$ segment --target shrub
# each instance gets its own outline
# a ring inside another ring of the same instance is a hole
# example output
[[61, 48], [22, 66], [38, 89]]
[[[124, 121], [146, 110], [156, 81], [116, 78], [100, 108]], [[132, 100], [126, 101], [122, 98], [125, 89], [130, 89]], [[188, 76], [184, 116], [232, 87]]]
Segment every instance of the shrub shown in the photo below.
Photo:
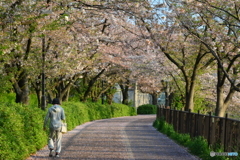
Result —
[[136, 115], [135, 107], [131, 107], [121, 104], [114, 103], [110, 105], [103, 105], [99, 103], [87, 102], [88, 103], [74, 102], [64, 102], [62, 106], [64, 108], [68, 125], [68, 130], [72, 130], [75, 126], [82, 124], [86, 122], [100, 119], [104, 119], [108, 118], [126, 116], [131, 116]]
[[190, 152], [193, 154], [198, 156], [201, 157], [204, 155], [208, 155], [207, 154], [209, 155], [210, 153], [207, 141], [202, 137], [194, 137], [188, 147], [190, 148]]
[[9, 103], [7, 104], [11, 103], [15, 103], [15, 93], [1, 93], [0, 96], [0, 101], [1, 105], [3, 102], [4, 104]]
[[137, 114], [156, 114], [157, 113], [157, 109], [156, 105], [149, 104], [145, 104], [140, 106], [137, 108]]
[[[188, 148], [190, 152], [191, 153], [199, 157], [204, 160], [225, 160], [230, 158], [223, 156], [217, 156], [211, 157], [210, 154], [211, 151], [219, 152], [223, 152], [223, 150], [220, 145], [209, 147], [207, 141], [207, 140], [202, 137], [199, 137], [191, 138], [189, 134], [184, 134], [178, 133], [174, 131], [172, 125], [169, 124], [165, 122], [163, 118], [159, 119], [158, 119], [153, 122], [153, 126], [159, 131], [165, 134], [171, 138], [176, 142], [181, 145], [182, 145]], [[238, 157], [232, 157], [235, 159], [240, 158]]]
[[[13, 102], [13, 101], [3, 102], [0, 105], [0, 160], [17, 160], [26, 159], [30, 154], [35, 152], [43, 147], [47, 144], [48, 131], [43, 131], [43, 122], [47, 111], [48, 110], [44, 111], [38, 108], [37, 104], [33, 104], [26, 106]], [[131, 107], [121, 104], [103, 105], [99, 103], [91, 103], [69, 102], [65, 102], [61, 105], [64, 108], [68, 125], [68, 130], [71, 130], [77, 126], [86, 122], [94, 120], [108, 118], [124, 116], [129, 116], [136, 115], [135, 107]], [[9, 97], [5, 97], [6, 101]], [[51, 106], [50, 104], [47, 108]]]
[[113, 117], [120, 117], [128, 115], [132, 116], [137, 115], [136, 111], [134, 107], [130, 107], [126, 105], [117, 103], [113, 103], [111, 106], [111, 112]]
[[4, 104], [8, 107], [1, 107], [0, 114], [0, 129], [1, 127], [0, 133], [1, 137], [0, 146], [1, 150], [0, 151], [0, 159], [8, 160], [9, 159], [15, 160], [22, 159], [28, 154], [28, 150], [27, 145], [26, 146], [27, 141], [24, 136], [24, 127], [23, 118], [18, 112], [19, 109], [21, 109], [21, 106], [17, 104], [14, 105]]
[[43, 120], [45, 116], [45, 112], [34, 105], [30, 105], [32, 106], [27, 106], [21, 107], [18, 112], [23, 117], [24, 131], [24, 138], [26, 139], [26, 143], [28, 150], [29, 153], [32, 153], [39, 149], [41, 149], [43, 145], [45, 145], [47, 141], [46, 136], [47, 138], [47, 134], [44, 130], [43, 132]]
[[171, 138], [176, 141], [181, 145], [186, 146], [188, 146], [191, 141], [191, 138], [189, 134], [179, 134], [177, 133], [173, 135], [172, 134]]
[[67, 123], [68, 124], [67, 126], [68, 130], [71, 130], [76, 127], [76, 126], [84, 123], [90, 121], [89, 113], [88, 111], [89, 109], [87, 105], [83, 103], [77, 102], [64, 102], [62, 105], [62, 106], [64, 109], [66, 117]]

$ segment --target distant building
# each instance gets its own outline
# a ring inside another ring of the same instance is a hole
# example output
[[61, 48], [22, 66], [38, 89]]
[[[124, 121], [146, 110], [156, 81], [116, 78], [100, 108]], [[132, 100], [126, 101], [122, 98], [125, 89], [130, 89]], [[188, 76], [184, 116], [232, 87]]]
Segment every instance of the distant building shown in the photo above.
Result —
[[165, 92], [162, 92], [159, 96], [158, 101], [158, 105], [163, 105], [164, 107], [165, 103], [165, 99], [166, 100], [165, 96]]
[[[128, 94], [129, 98], [128, 99], [130, 103], [133, 107], [136, 106], [136, 107], [140, 106], [144, 104], [152, 104], [152, 96], [150, 94], [146, 93], [141, 93], [140, 91], [133, 89], [135, 88], [130, 88], [132, 89], [129, 89]], [[120, 86], [118, 85], [116, 85], [117, 90], [115, 94], [114, 93], [113, 101], [116, 103], [122, 103], [123, 98]], [[135, 96], [135, 94], [137, 94], [136, 98]], [[135, 100], [136, 99], [136, 102]]]

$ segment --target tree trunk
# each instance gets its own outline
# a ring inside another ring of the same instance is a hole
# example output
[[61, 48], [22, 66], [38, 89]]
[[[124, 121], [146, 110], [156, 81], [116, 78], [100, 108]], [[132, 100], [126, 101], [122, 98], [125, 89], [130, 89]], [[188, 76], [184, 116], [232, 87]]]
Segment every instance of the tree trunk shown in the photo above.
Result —
[[70, 92], [70, 88], [71, 87], [67, 88], [67, 90], [65, 94], [64, 95], [62, 100], [64, 101], [68, 101]]
[[158, 94], [154, 93], [152, 95], [152, 103], [153, 105], [157, 105], [158, 99]]
[[34, 89], [37, 96], [38, 103], [38, 107], [41, 108], [41, 85], [40, 81], [37, 81], [39, 80], [40, 80], [40, 75], [38, 78], [38, 80], [37, 79], [36, 81], [31, 83], [31, 84]]
[[165, 107], [168, 108], [169, 108], [169, 92], [167, 91], [165, 91]]
[[217, 99], [215, 112], [216, 116], [220, 116], [223, 117], [226, 110], [225, 106], [226, 107], [225, 105], [224, 107], [224, 100], [223, 87], [221, 86], [219, 87], [217, 87]]
[[[60, 82], [58, 86], [55, 87], [57, 92], [54, 93], [56, 94], [52, 97], [56, 97], [59, 98], [60, 101], [67, 101], [68, 99], [70, 90], [72, 86], [72, 83], [70, 81], [68, 82], [61, 81], [63, 82]], [[47, 93], [50, 94], [52, 93]]]
[[172, 93], [174, 92], [170, 93], [169, 98], [169, 105], [171, 109], [172, 105], [174, 97], [174, 93]]
[[195, 64], [194, 67], [193, 71], [192, 72], [192, 76], [191, 74], [190, 79], [186, 74], [186, 72], [183, 72], [185, 76], [184, 75], [186, 84], [185, 88], [186, 94], [185, 92], [186, 101], [185, 110], [187, 111], [192, 110], [190, 111], [194, 111], [194, 98], [196, 82], [197, 73], [198, 69], [198, 64], [200, 63], [201, 57], [199, 53], [197, 60], [198, 59]]
[[105, 69], [102, 70], [102, 71], [97, 74], [94, 78], [92, 78], [88, 84], [87, 90], [86, 90], [84, 94], [83, 101], [86, 101], [91, 91], [94, 86], [95, 83], [100, 76], [104, 73]]
[[227, 109], [231, 101], [233, 96], [236, 91], [232, 88], [230, 90], [226, 98], [224, 98], [224, 87], [222, 86], [218, 87], [217, 88], [217, 99], [215, 112], [216, 116], [223, 117], [224, 117]]
[[122, 100], [122, 104], [128, 105], [128, 101], [129, 97], [128, 92], [129, 86], [127, 85], [123, 86], [125, 85], [120, 85], [121, 90], [123, 98]]
[[111, 105], [112, 103], [112, 101], [114, 94], [106, 94], [106, 99], [107, 103]]
[[26, 106], [29, 102], [29, 91], [28, 80], [27, 75], [25, 71], [23, 71], [20, 76], [20, 79], [18, 81], [12, 80], [13, 85], [16, 95], [16, 97], [15, 102], [18, 103], [26, 104]]
[[38, 102], [38, 106], [40, 109], [41, 105], [41, 90], [39, 90], [35, 89], [36, 94], [37, 96]]
[[186, 87], [186, 97], [185, 95], [186, 99], [186, 104], [185, 109], [187, 112], [190, 108], [191, 111], [194, 111], [194, 98], [195, 88], [195, 84], [193, 81], [190, 87]]

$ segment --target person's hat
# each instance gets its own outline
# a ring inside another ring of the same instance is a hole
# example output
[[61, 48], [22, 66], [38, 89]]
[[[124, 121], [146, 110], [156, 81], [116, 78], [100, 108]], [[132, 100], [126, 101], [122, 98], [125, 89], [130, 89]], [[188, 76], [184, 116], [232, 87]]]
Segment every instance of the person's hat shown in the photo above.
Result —
[[60, 102], [58, 98], [54, 98], [52, 102], [52, 104], [60, 104]]

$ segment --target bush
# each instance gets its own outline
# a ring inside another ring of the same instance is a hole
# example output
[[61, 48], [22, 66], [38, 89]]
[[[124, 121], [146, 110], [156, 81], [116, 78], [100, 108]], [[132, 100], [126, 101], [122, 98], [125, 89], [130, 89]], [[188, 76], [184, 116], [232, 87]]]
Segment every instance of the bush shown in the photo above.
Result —
[[[24, 106], [20, 104], [16, 104], [15, 102], [10, 101], [7, 103], [1, 103], [0, 106], [0, 160], [17, 160], [26, 159], [30, 154], [35, 152], [43, 147], [47, 144], [48, 131], [43, 131], [43, 122], [47, 111], [42, 111], [37, 105], [32, 105]], [[134, 107], [131, 107], [121, 104], [103, 105], [99, 103], [91, 103], [69, 102], [65, 102], [61, 105], [64, 108], [68, 125], [68, 130], [71, 130], [77, 126], [89, 121], [100, 119], [116, 117], [137, 115]], [[48, 108], [51, 106], [49, 104]]]
[[[26, 149], [25, 140], [22, 135], [24, 135], [24, 134], [23, 130], [24, 126], [22, 122], [22, 117], [19, 116], [21, 115], [16, 114], [15, 106], [11, 107], [13, 108], [1, 108], [1, 112], [0, 116], [1, 122], [0, 120], [1, 131], [0, 136], [1, 134], [0, 149], [1, 147], [0, 154], [0, 159], [5, 159], [3, 160], [12, 159], [20, 159], [22, 158], [22, 154], [25, 155], [27, 154]], [[11, 153], [9, 156], [9, 152]]]
[[189, 134], [175, 134], [171, 136], [172, 139], [176, 141], [181, 145], [186, 146], [188, 146], [191, 141], [191, 138]]
[[1, 137], [0, 146], [1, 150], [0, 151], [0, 159], [9, 160], [7, 159], [16, 160], [22, 159], [29, 155], [29, 153], [35, 152], [36, 150], [41, 148], [46, 142], [46, 136], [43, 131], [42, 126], [43, 112], [39, 109], [35, 109], [30, 106], [23, 106], [19, 104], [13, 103], [6, 103], [2, 104], [0, 112], [0, 129], [1, 127], [0, 133]]
[[157, 106], [156, 105], [148, 104], [144, 104], [146, 105], [142, 105], [137, 108], [137, 114], [156, 114], [157, 112]]
[[68, 130], [71, 130], [78, 125], [82, 124], [86, 122], [100, 119], [104, 119], [108, 118], [126, 116], [132, 116], [136, 115], [136, 112], [134, 107], [130, 107], [122, 104], [113, 103], [112, 105], [103, 105], [99, 103], [87, 102], [88, 103], [74, 102], [64, 102], [62, 106], [64, 108], [68, 125]]
[[202, 137], [196, 137], [194, 138], [193, 138], [191, 143], [189, 144], [190, 152], [195, 155], [199, 156], [200, 158], [204, 158], [204, 156], [206, 160], [206, 155], [209, 156], [210, 154], [210, 152], [207, 141]]
[[130, 107], [126, 105], [117, 103], [113, 103], [110, 108], [111, 108], [112, 117], [120, 117], [128, 115], [133, 116], [137, 115], [135, 108], [136, 107]]
[[[230, 158], [223, 156], [217, 156], [211, 157], [210, 154], [211, 151], [219, 152], [223, 152], [220, 145], [216, 146], [217, 145], [210, 147], [208, 145], [207, 140], [202, 137], [199, 137], [191, 138], [189, 134], [183, 134], [175, 132], [172, 126], [172, 125], [169, 124], [165, 122], [163, 118], [159, 119], [158, 119], [153, 122], [153, 126], [159, 131], [165, 134], [175, 141], [175, 142], [188, 148], [190, 152], [191, 153], [199, 157], [204, 160], [225, 160]], [[233, 159], [239, 159], [239, 157], [233, 157]]]

